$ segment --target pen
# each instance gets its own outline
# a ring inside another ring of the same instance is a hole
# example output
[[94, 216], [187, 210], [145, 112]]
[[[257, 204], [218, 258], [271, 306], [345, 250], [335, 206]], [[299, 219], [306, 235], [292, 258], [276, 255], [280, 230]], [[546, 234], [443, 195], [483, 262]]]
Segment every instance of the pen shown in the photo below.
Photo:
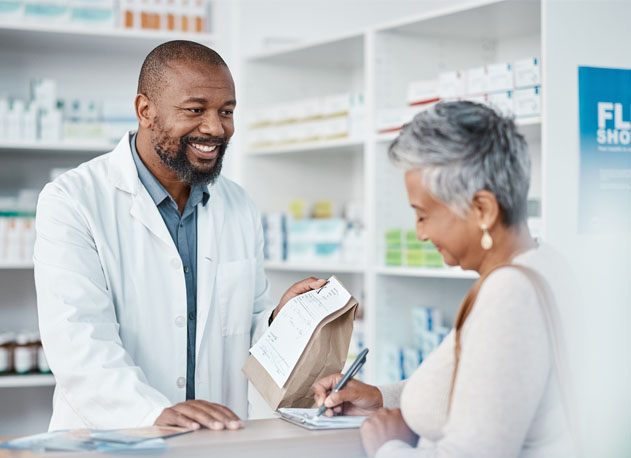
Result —
[[[334, 389], [331, 393], [335, 393], [343, 389], [347, 382], [354, 377], [361, 368], [366, 361], [366, 356], [369, 350], [365, 347], [360, 353], [355, 360], [347, 372], [338, 383]], [[323, 404], [318, 410], [315, 416], [317, 417], [321, 415], [326, 410], [326, 406]]]

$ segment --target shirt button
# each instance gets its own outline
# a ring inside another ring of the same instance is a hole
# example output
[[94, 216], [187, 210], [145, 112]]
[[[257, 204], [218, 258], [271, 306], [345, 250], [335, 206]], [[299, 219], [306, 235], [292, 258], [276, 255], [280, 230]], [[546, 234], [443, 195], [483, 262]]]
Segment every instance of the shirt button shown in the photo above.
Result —
[[184, 377], [179, 377], [176, 383], [178, 388], [184, 388], [186, 385], [186, 378]]
[[180, 259], [176, 258], [172, 258], [171, 263], [172, 268], [175, 270], [179, 270], [181, 267], [181, 263]]
[[195, 318], [195, 314], [194, 312], [190, 312], [189, 315], [188, 314], [190, 320], [194, 320]]
[[184, 268], [184, 272], [187, 273], [188, 273], [190, 269], [188, 268], [190, 267], [186, 266]]
[[178, 327], [184, 327], [186, 323], [186, 320], [184, 316], [177, 316], [175, 319], [175, 325]]

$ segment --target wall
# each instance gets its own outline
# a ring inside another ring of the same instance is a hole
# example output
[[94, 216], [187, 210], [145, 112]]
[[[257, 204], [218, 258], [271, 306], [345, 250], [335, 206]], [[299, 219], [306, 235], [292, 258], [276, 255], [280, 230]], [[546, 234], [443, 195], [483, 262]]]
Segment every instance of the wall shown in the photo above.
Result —
[[585, 236], [577, 232], [579, 167], [578, 65], [631, 68], [631, 54], [625, 44], [631, 40], [629, 21], [631, 3], [621, 1], [588, 1], [550, 0], [544, 3], [543, 18], [544, 114], [548, 116], [544, 124], [543, 139], [548, 152], [544, 181], [546, 200], [544, 211], [547, 229], [547, 239], [568, 258], [577, 276], [577, 296], [582, 299], [575, 307], [572, 353], [578, 377], [579, 396], [585, 433], [585, 456], [619, 457], [631, 455], [631, 389], [630, 327], [631, 321], [631, 242], [630, 233], [606, 236]]

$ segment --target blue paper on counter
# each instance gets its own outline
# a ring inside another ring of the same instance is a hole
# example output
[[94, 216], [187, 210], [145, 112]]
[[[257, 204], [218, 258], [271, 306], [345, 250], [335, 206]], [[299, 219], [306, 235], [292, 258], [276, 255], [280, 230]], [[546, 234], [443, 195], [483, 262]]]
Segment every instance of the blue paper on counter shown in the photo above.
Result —
[[122, 429], [116, 430], [67, 430], [44, 433], [16, 439], [0, 444], [0, 448], [37, 451], [90, 451], [113, 452], [140, 451], [153, 451], [166, 449], [167, 445], [164, 439], [193, 431], [186, 428], [150, 426], [152, 427]]

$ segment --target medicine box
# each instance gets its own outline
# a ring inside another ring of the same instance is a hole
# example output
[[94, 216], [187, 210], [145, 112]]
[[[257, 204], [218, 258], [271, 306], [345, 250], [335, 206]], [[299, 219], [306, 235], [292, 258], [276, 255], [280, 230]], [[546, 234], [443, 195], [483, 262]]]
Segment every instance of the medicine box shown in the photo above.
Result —
[[541, 106], [540, 87], [533, 87], [531, 88], [527, 88], [515, 90], [514, 95], [514, 112], [516, 117], [520, 117], [539, 116], [541, 113]]
[[438, 101], [440, 97], [439, 90], [439, 83], [438, 79], [433, 79], [429, 80], [413, 81], [408, 84], [407, 101], [409, 105], [413, 105], [430, 103]]
[[487, 73], [487, 90], [489, 93], [494, 92], [507, 91], [513, 89], [514, 82], [513, 81], [513, 71], [511, 63], [497, 63], [497, 64], [486, 65]]
[[516, 61], [513, 65], [514, 71], [514, 84], [516, 89], [517, 88], [537, 86], [541, 84], [540, 59], [535, 57]]
[[492, 93], [488, 94], [488, 102], [491, 107], [495, 109], [502, 114], [508, 116], [512, 116], [514, 113], [514, 108], [513, 91], [505, 91], [503, 92]]
[[452, 71], [448, 72], [443, 72], [439, 74], [439, 93], [440, 99], [454, 100], [463, 97], [465, 94], [465, 75], [459, 71]]
[[473, 68], [466, 71], [466, 92], [467, 96], [487, 93], [488, 89], [488, 79], [487, 70], [485, 66]]

